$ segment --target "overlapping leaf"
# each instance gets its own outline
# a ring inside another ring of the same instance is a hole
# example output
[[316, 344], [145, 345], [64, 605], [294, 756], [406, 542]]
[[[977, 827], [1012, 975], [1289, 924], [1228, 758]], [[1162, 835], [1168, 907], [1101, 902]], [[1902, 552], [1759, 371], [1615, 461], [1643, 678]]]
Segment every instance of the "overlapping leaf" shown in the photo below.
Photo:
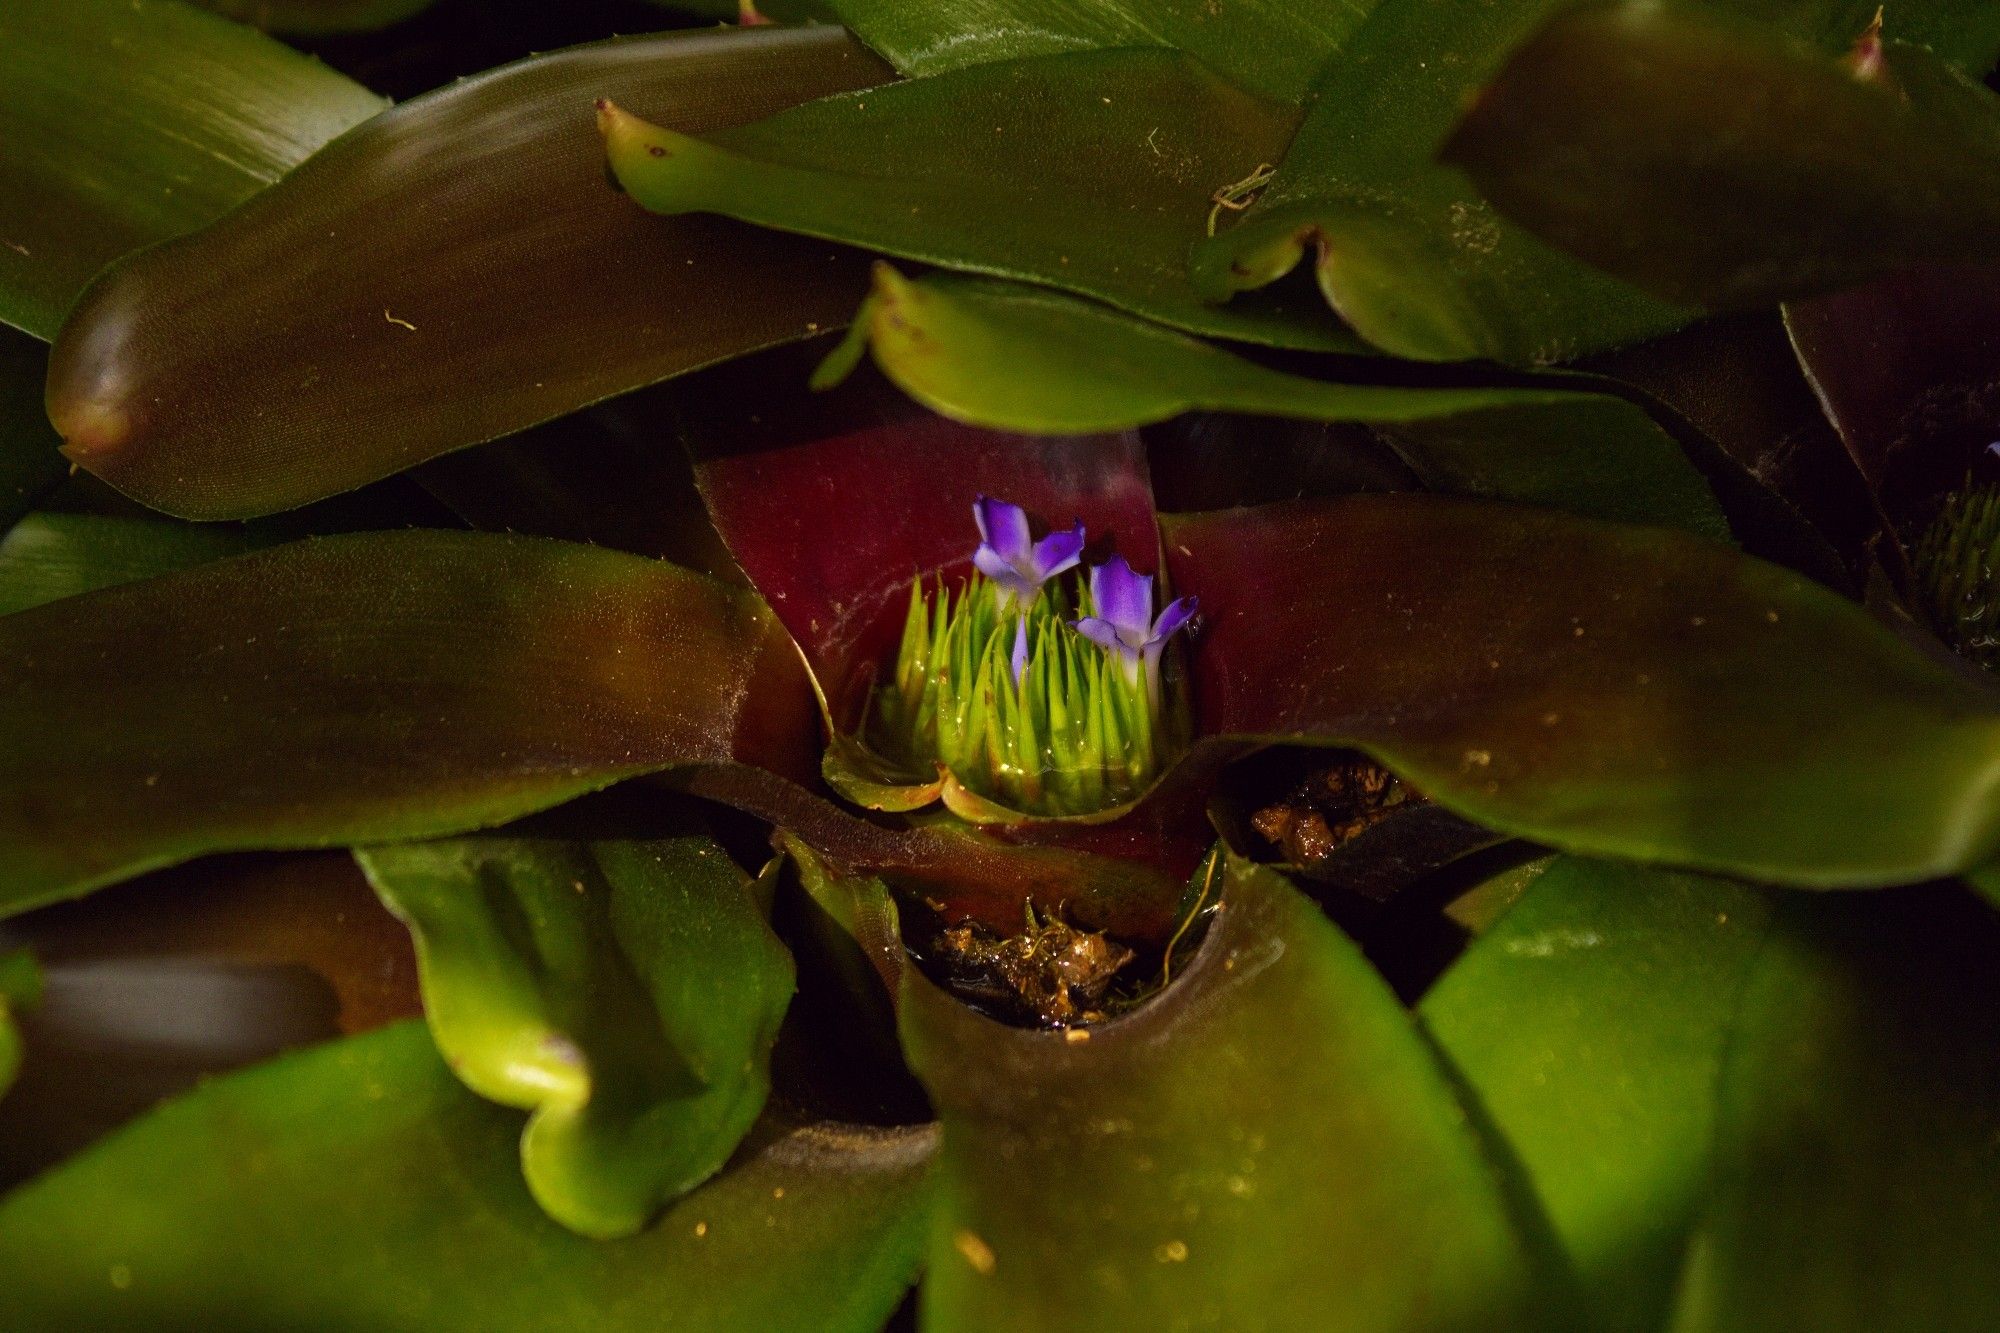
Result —
[[[1564, 12], [1521, 47], [1457, 129], [1447, 151], [1505, 214], [1554, 244], [1670, 299], [1713, 306], [1746, 306], [1811, 295], [1920, 262], [1985, 262], [2000, 209], [2000, 100], [1924, 47], [1889, 40], [1861, 63], [1843, 62], [1775, 26], [1759, 26], [1696, 6], [1614, 0]], [[1897, 37], [1899, 15], [1889, 14], [1885, 32]]]
[[1671, 530], [1598, 524], [1543, 510], [1416, 496], [1356, 496], [1345, 500], [1170, 518], [1162, 534], [1175, 589], [1199, 595], [1207, 628], [1192, 661], [1195, 712], [1205, 733], [1361, 746], [1442, 803], [1485, 825], [1571, 850], [1672, 863], [1803, 885], [1844, 886], [1909, 882], [1981, 864], [2000, 846], [2000, 809], [1994, 801], [2000, 709], [1992, 692], [1907, 646], [1856, 606], [1795, 574]]
[[1592, 1328], [1661, 1328], [1693, 1227], [1707, 1193], [1716, 1083], [1739, 1000], [1771, 915], [1766, 896], [1728, 882], [1599, 862], [1558, 858], [1422, 999], [1421, 1017], [1527, 1173], [1583, 1287]]
[[8, 145], [0, 167], [0, 319], [45, 339], [53, 337], [65, 311], [94, 272], [127, 252], [201, 226], [264, 187], [336, 135], [383, 109], [383, 100], [321, 65], [256, 32], [171, 0], [13, 0], [0, 18], [0, 141]]
[[1330, 382], [1274, 371], [1221, 349], [1094, 305], [1039, 289], [945, 276], [908, 281], [883, 265], [869, 304], [850, 337], [866, 338], [878, 365], [906, 392], [938, 412], [981, 427], [1042, 433], [1124, 430], [1200, 409], [1381, 425], [1420, 479], [1439, 490], [1549, 505], [1592, 517], [1673, 525], [1726, 539], [1729, 527], [1703, 479], [1673, 440], [1638, 407], [1621, 399], [1561, 389], [1423, 388]]
[[0, 529], [1, 533], [65, 472], [64, 462], [57, 450], [60, 443], [49, 426], [42, 407], [42, 387], [46, 372], [46, 354], [32, 340], [9, 329], [0, 329]]
[[617, 110], [603, 118], [613, 168], [624, 187], [644, 206], [667, 214], [714, 213], [919, 260], [1073, 290], [1176, 327], [1255, 342], [1335, 351], [1357, 347], [1310, 299], [1214, 306], [1199, 300], [1188, 280], [1187, 251], [1214, 207], [1212, 195], [1280, 156], [1297, 123], [1298, 110], [1230, 85], [1183, 55], [1155, 48], [1075, 52], [994, 63], [812, 103], [760, 122], [693, 138]]
[[1067, 1034], [1009, 1028], [977, 1015], [909, 973], [902, 1008], [905, 1044], [941, 1115], [940, 1195], [922, 1298], [926, 1327], [944, 1332], [1090, 1325], [1114, 1330], [1177, 1327], [1239, 1330], [1540, 1327], [1560, 1303], [1428, 1046], [1362, 954], [1273, 871], [1233, 866], [1224, 908], [1188, 972], [1142, 1010]]
[[520, 1148], [525, 1179], [538, 1203], [565, 1226], [599, 1238], [628, 1235], [722, 1166], [757, 1116], [769, 1089], [769, 1053], [793, 989], [792, 961], [769, 927], [746, 877], [710, 837], [693, 834], [663, 841], [575, 843], [473, 839], [374, 848], [356, 854], [385, 903], [408, 924], [418, 947], [428, 1022], [456, 1077], [488, 1099], [533, 1111]]
[[437, 1330], [655, 1329], [661, 1326], [874, 1333], [912, 1279], [922, 1247], [931, 1141], [929, 1133], [815, 1125], [761, 1138], [727, 1174], [684, 1199], [644, 1234], [610, 1243], [573, 1236], [541, 1214], [521, 1184], [513, 1146], [519, 1116], [481, 1101], [454, 1082], [421, 1024], [409, 1023], [314, 1050], [218, 1081], [154, 1114], [0, 1202], [0, 1284], [8, 1293], [9, 1326], [23, 1330], [260, 1327]]
[[813, 728], [811, 699], [789, 640], [753, 598], [668, 565], [566, 544], [494, 536], [411, 531], [310, 540], [0, 617], [0, 911], [14, 911], [200, 853], [239, 848], [321, 846], [437, 835], [500, 822], [641, 772], [684, 764], [746, 760], [804, 772]]
[[509, 66], [410, 101], [375, 119], [212, 228], [124, 263], [93, 287], [59, 337], [51, 367], [50, 410], [73, 458], [144, 503], [190, 518], [239, 517], [289, 508], [674, 374], [836, 324], [851, 311], [862, 281], [859, 263], [832, 250], [706, 219], [663, 224], [605, 187], [601, 147], [591, 129], [591, 99], [611, 96], [686, 130], [715, 130], [823, 94], [888, 78], [889, 70], [836, 28], [691, 33], [593, 45]]
[[235, 528], [198, 527], [169, 522], [98, 515], [38, 512], [25, 516], [0, 538], [0, 616], [101, 588], [160, 575], [246, 552], [263, 542]]
[[324, 36], [374, 30], [411, 18], [429, 7], [435, 0], [195, 0], [199, 5], [228, 17], [274, 32], [305, 37]]

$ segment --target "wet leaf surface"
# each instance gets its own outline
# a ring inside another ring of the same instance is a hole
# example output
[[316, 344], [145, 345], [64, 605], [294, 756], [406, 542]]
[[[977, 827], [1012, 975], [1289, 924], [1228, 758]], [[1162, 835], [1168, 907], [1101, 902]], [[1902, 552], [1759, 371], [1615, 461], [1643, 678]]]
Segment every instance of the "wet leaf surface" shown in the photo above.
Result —
[[688, 763], [765, 762], [785, 771], [809, 771], [813, 707], [790, 641], [752, 598], [667, 565], [558, 542], [408, 530], [312, 540], [39, 607], [0, 620], [0, 874], [6, 912], [53, 901], [147, 869], [217, 850], [338, 845], [431, 836], [499, 823], [639, 773]]
[[47, 340], [53, 336], [71, 302], [100, 268], [129, 251], [199, 227], [257, 192], [332, 138], [383, 109], [384, 100], [294, 50], [249, 29], [167, 0], [15, 0], [0, 19], [0, 139], [10, 146], [0, 169], [0, 320]]
[[1764, 939], [1771, 910], [1766, 895], [1728, 882], [1604, 862], [1558, 858], [1425, 996], [1420, 1011], [1424, 1023], [1519, 1160], [1579, 1276], [1593, 1328], [1658, 1329], [1665, 1320], [1689, 1236], [1707, 1192], [1717, 1080], [1740, 996]]
[[1084, 1323], [1109, 1329], [1478, 1328], [1536, 1326], [1548, 1297], [1495, 1174], [1429, 1049], [1396, 999], [1351, 943], [1273, 872], [1236, 864], [1224, 908], [1186, 974], [1145, 1007], [1107, 1024], [1061, 1033], [1010, 1028], [975, 1014], [910, 971], [904, 984], [903, 1031], [913, 1067], [929, 1088], [943, 1125], [939, 1196], [922, 1299], [927, 1329], [1035, 1329]]
[[377, 847], [356, 856], [386, 904], [409, 925], [418, 947], [429, 1024], [455, 1076], [484, 1098], [533, 1112], [520, 1147], [529, 1192], [554, 1219], [585, 1235], [607, 1238], [634, 1234], [660, 1209], [720, 1169], [757, 1116], [768, 1092], [770, 1050], [794, 987], [791, 959], [770, 929], [748, 879], [711, 837], [693, 834], [663, 841], [570, 843], [487, 838]]
[[1393, 494], [1167, 519], [1162, 533], [1177, 591], [1199, 595], [1206, 627], [1192, 658], [1195, 715], [1201, 732], [1359, 747], [1445, 806], [1489, 827], [1570, 850], [1653, 860], [1803, 885], [1844, 886], [1914, 881], [1983, 862], [2000, 836], [1991, 794], [1999, 710], [1990, 691], [1907, 647], [1857, 606], [1792, 573], [1671, 530], [1602, 525], [1543, 510]]
[[874, 295], [853, 337], [867, 336], [875, 361], [898, 386], [935, 411], [980, 427], [1047, 433], [1109, 431], [1153, 424], [1191, 410], [1225, 411], [1379, 425], [1418, 477], [1435, 489], [1549, 505], [1608, 520], [1666, 523], [1725, 538], [1729, 528], [1703, 480], [1670, 436], [1628, 401], [1560, 389], [1415, 387], [1320, 380], [1274, 370], [1202, 342], [1060, 294], [983, 280], [935, 276], [913, 282], [878, 266]]
[[737, 128], [690, 138], [620, 111], [603, 118], [612, 167], [623, 186], [645, 207], [667, 214], [715, 213], [929, 263], [1055, 286], [1191, 331], [1273, 345], [1340, 351], [1359, 348], [1309, 297], [1214, 307], [1198, 298], [1188, 280], [1187, 247], [1201, 235], [1214, 192], [1279, 157], [1296, 126], [1297, 110], [1233, 88], [1180, 54], [1159, 50], [1082, 51], [975, 66], [866, 92], [828, 98]]
[[2000, 1306], [1988, 1277], [2000, 1239], [2000, 1004], [1990, 963], [2000, 938], [1991, 907], [1950, 885], [1907, 892], [1787, 901], [1746, 993], [1720, 1088], [1715, 1186], [1674, 1328], [1691, 1331], [1811, 1327], [1832, 1330], [1970, 1330], [1992, 1326]]
[[[1988, 90], [1921, 46], [1884, 42], [1881, 72], [1867, 76], [1780, 27], [1751, 24], [1712, 9], [1617, 0], [1564, 12], [1519, 49], [1453, 134], [1445, 157], [1464, 168], [1500, 211], [1546, 240], [1667, 299], [1718, 308], [1755, 306], [1828, 291], [1921, 262], [1985, 262], [2000, 203], [2000, 104]], [[1891, 15], [1885, 35], [1901, 36]]]
[[189, 518], [243, 517], [293, 507], [705, 364], [835, 325], [850, 313], [863, 281], [858, 263], [825, 245], [801, 243], [709, 219], [660, 222], [608, 189], [590, 102], [608, 96], [690, 132], [716, 130], [812, 97], [888, 78], [888, 70], [837, 29], [701, 32], [600, 43], [508, 66], [402, 104], [331, 147], [273, 189], [199, 234], [135, 258], [96, 284], [65, 327], [52, 361], [50, 409], [72, 457], [141, 502]]
[[824, 1125], [761, 1134], [726, 1174], [683, 1200], [649, 1230], [620, 1242], [596, 1242], [569, 1233], [540, 1213], [520, 1180], [515, 1151], [519, 1115], [482, 1101], [454, 1082], [420, 1023], [338, 1042], [206, 1085], [0, 1202], [0, 1265], [15, 1326], [25, 1329], [366, 1328], [386, 1330], [711, 1327], [874, 1333], [912, 1279], [921, 1250], [933, 1137], [925, 1130], [883, 1131]]

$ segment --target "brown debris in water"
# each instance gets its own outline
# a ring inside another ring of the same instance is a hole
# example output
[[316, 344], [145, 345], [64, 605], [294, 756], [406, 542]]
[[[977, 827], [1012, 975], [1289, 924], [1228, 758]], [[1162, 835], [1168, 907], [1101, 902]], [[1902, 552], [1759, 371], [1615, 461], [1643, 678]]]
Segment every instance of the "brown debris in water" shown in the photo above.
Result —
[[1336, 850], [1389, 816], [1395, 809], [1423, 797], [1384, 768], [1363, 757], [1346, 757], [1306, 777], [1285, 799], [1254, 812], [1249, 820], [1256, 832], [1281, 851], [1288, 863], [1309, 869], [1328, 859]]
[[1135, 957], [1133, 951], [1108, 939], [1103, 933], [1075, 928], [1053, 913], [1039, 920], [1031, 904], [1027, 907], [1025, 930], [1005, 938], [973, 922], [945, 929], [938, 938], [937, 953], [948, 963], [955, 983], [967, 993], [1018, 1012], [1020, 1016], [1050, 1027], [1066, 1027], [1102, 1019], [1102, 1003], [1117, 973]]

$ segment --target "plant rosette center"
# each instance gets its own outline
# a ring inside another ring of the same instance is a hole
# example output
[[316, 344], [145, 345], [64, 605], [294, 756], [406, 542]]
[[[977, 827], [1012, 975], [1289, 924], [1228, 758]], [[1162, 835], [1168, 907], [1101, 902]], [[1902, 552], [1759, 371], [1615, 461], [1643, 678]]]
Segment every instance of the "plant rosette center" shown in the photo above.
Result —
[[824, 767], [828, 782], [852, 801], [879, 810], [913, 810], [937, 801], [972, 823], [1004, 823], [1033, 818], [1085, 818], [1115, 812], [1143, 794], [1188, 743], [1191, 723], [1175, 641], [1196, 610], [1192, 596], [1160, 602], [1154, 576], [1138, 574], [1121, 554], [1087, 568], [1082, 561], [1088, 537], [1081, 523], [1035, 538], [1030, 516], [1018, 506], [981, 496], [972, 507], [981, 541], [972, 555], [973, 572], [955, 583], [938, 576], [914, 578], [898, 651], [884, 683], [873, 690], [856, 735], [835, 738]]

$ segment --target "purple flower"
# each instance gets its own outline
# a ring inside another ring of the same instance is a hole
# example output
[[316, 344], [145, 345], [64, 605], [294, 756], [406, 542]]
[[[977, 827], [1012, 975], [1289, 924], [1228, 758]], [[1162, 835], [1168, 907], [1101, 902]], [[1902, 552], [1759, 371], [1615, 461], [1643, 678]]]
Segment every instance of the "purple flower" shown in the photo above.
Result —
[[1168, 638], [1187, 623], [1197, 608], [1194, 596], [1179, 598], [1163, 609], [1156, 618], [1152, 615], [1153, 577], [1137, 575], [1122, 556], [1114, 555], [1105, 563], [1090, 570], [1090, 592], [1098, 614], [1075, 621], [1076, 629], [1122, 662], [1129, 680], [1136, 681], [1143, 666], [1150, 685], [1156, 685], [1159, 659]]
[[1034, 600], [1045, 581], [1077, 565], [1086, 539], [1081, 521], [1070, 530], [1052, 532], [1037, 542], [1032, 539], [1027, 513], [1019, 506], [981, 496], [972, 507], [983, 540], [973, 557], [976, 566], [995, 586], [1003, 603], [1024, 611]]

